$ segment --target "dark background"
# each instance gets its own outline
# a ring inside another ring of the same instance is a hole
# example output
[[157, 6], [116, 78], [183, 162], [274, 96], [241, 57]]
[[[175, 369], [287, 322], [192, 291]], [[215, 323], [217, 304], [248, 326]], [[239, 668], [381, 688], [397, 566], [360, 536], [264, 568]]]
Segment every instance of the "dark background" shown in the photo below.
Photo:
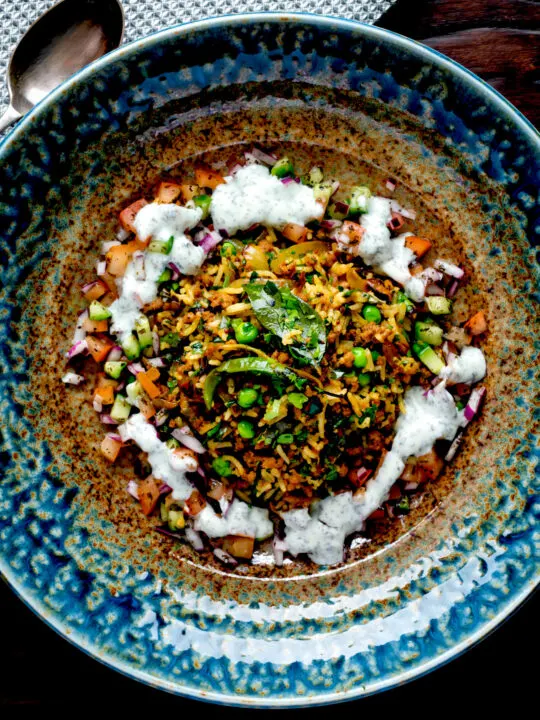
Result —
[[[167, 717], [179, 717], [193, 710], [224, 713], [250, 712], [208, 707], [149, 688], [124, 677], [93, 660], [58, 636], [19, 601], [7, 587], [0, 583], [0, 650], [4, 670], [0, 676], [0, 706], [13, 710], [22, 705], [69, 708], [75, 714], [96, 708], [113, 708], [128, 716], [148, 708], [154, 713], [165, 711]], [[533, 0], [399, 0], [376, 24], [418, 40], [453, 58], [485, 79], [520, 109], [537, 128], [540, 124], [540, 3]], [[424, 677], [386, 693], [336, 707], [284, 712], [323, 715], [334, 713], [349, 716], [392, 708], [407, 716], [412, 713], [429, 716], [435, 712], [457, 710], [469, 718], [476, 708], [482, 715], [499, 717], [507, 703], [518, 714], [534, 702], [538, 689], [539, 604], [537, 595], [494, 633], [460, 658]]]

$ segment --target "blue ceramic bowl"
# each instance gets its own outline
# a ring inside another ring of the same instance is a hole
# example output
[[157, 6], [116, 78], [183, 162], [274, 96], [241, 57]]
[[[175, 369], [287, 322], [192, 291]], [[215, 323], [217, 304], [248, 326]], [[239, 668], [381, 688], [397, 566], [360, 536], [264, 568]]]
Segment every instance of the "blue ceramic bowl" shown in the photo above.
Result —
[[[512, 106], [472, 74], [440, 55], [398, 35], [356, 23], [313, 16], [268, 14], [226, 17], [173, 28], [118, 49], [57, 89], [17, 126], [0, 148], [1, 291], [0, 406], [2, 414], [0, 503], [1, 571], [16, 593], [57, 632], [107, 665], [153, 686], [213, 702], [263, 707], [323, 704], [355, 698], [392, 687], [437, 667], [480, 640], [524, 601], [537, 583], [538, 454], [535, 411], [538, 338], [535, 293], [538, 287], [540, 143], [538, 134]], [[418, 209], [418, 226], [468, 267], [467, 305], [457, 309], [464, 319], [471, 306], [484, 308], [489, 318], [487, 400], [481, 421], [472, 425], [462, 453], [441, 481], [431, 487], [412, 514], [358, 545], [343, 566], [332, 569], [290, 564], [279, 570], [261, 563], [246, 572], [230, 572], [155, 534], [124, 493], [130, 467], [110, 468], [96, 452], [101, 436], [84, 387], [66, 389], [60, 381], [70, 329], [81, 304], [79, 286], [91, 275], [99, 241], [111, 237], [118, 209], [167, 169], [200, 156], [218, 158], [254, 142], [288, 146], [307, 160], [314, 157], [341, 173], [375, 179], [398, 178], [398, 192]]]

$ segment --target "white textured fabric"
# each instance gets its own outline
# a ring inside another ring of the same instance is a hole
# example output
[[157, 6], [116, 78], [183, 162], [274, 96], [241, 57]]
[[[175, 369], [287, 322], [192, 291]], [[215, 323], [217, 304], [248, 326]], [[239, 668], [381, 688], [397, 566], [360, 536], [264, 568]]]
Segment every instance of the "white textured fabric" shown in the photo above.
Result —
[[[189, 4], [183, 0], [123, 0], [126, 22], [124, 39], [128, 42], [175, 24], [211, 17], [242, 12], [280, 11], [281, 12], [307, 12], [347, 18], [370, 23], [375, 23], [396, 0], [193, 0]], [[0, 113], [7, 106], [8, 98], [5, 77], [10, 55], [17, 42], [31, 24], [47, 9], [55, 4], [55, 0], [0, 0], [0, 26], [2, 30], [0, 37]]]

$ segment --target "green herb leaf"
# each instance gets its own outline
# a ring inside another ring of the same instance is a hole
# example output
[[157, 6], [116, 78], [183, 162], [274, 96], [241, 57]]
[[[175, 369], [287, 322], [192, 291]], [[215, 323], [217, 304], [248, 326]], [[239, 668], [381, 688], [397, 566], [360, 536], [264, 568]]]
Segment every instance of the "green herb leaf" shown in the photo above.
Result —
[[245, 289], [257, 318], [264, 327], [282, 340], [292, 330], [300, 330], [301, 334], [292, 345], [285, 346], [296, 359], [300, 359], [317, 366], [323, 358], [326, 347], [326, 331], [324, 322], [312, 307], [293, 294], [288, 287], [279, 288], [271, 281], [264, 283], [252, 283], [245, 285]]

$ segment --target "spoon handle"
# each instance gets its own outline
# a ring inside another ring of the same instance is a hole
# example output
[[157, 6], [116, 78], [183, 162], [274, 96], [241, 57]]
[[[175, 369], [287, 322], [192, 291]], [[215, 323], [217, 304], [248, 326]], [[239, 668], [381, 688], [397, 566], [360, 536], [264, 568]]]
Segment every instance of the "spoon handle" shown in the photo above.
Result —
[[10, 105], [3, 114], [0, 118], [0, 132], [1, 132], [14, 122], [20, 118], [21, 114]]

